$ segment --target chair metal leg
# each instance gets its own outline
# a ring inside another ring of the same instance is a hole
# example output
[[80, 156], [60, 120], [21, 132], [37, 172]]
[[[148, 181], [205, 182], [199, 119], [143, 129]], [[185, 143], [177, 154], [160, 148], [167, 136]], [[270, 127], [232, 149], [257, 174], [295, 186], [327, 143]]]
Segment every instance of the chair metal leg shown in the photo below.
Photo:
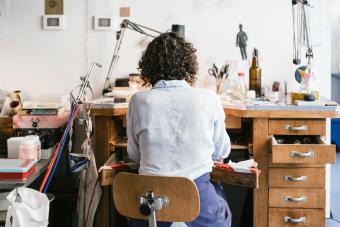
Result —
[[149, 227], [157, 227], [156, 216], [156, 212], [154, 211], [153, 210], [149, 216], [148, 215]]

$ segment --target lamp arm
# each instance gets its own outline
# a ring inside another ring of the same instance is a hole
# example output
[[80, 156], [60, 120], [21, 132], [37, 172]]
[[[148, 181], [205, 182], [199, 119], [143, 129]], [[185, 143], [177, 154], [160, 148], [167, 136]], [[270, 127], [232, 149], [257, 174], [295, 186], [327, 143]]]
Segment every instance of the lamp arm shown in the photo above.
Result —
[[153, 29], [143, 25], [138, 24], [126, 19], [125, 18], [122, 22], [121, 27], [125, 27], [129, 29], [133, 30], [142, 34], [155, 38], [156, 36], [144, 31], [143, 29], [145, 29], [152, 32], [159, 34], [160, 34], [164, 33], [157, 30]]
[[306, 10], [307, 5], [305, 4], [304, 3], [302, 9], [304, 25], [305, 40], [306, 38], [307, 50], [306, 57], [309, 65], [310, 63], [311, 58], [313, 58], [313, 51], [311, 43], [311, 37], [309, 24], [307, 20], [307, 8]]
[[139, 24], [137, 24], [126, 19], [124, 19], [120, 25], [121, 29], [121, 30], [117, 32], [117, 37], [116, 35], [117, 42], [116, 42], [113, 54], [108, 72], [105, 81], [104, 87], [103, 94], [107, 92], [111, 87], [111, 83], [110, 79], [114, 70], [115, 70], [118, 63], [119, 57], [119, 52], [121, 47], [125, 32], [126, 28], [148, 36], [154, 38], [157, 36], [150, 34], [151, 33], [144, 31], [147, 30], [158, 34], [162, 34], [162, 32], [156, 30]]

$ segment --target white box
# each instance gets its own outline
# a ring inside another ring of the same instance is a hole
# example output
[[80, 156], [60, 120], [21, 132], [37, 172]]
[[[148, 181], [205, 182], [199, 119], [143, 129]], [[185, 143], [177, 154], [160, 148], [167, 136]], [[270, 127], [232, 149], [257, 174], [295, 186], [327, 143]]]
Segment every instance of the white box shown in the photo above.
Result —
[[7, 146], [8, 158], [13, 159], [17, 159], [18, 157], [18, 155], [19, 147], [21, 143], [25, 138], [26, 137], [12, 137], [7, 140]]

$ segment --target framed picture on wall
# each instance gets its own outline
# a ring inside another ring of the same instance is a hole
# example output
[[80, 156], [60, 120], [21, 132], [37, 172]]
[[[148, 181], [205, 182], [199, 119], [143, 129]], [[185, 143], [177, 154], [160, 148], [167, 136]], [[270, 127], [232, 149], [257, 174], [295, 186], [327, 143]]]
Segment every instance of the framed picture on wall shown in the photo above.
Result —
[[64, 10], [63, 0], [45, 0], [45, 15], [62, 15]]

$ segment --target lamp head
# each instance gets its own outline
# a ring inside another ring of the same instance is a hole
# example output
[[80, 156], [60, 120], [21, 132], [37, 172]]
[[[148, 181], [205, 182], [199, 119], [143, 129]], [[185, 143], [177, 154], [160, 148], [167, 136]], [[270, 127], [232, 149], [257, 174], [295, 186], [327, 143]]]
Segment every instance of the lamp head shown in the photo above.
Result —
[[172, 27], [171, 32], [175, 33], [178, 37], [180, 37], [184, 39], [185, 37], [185, 26], [183, 25], [173, 24]]

